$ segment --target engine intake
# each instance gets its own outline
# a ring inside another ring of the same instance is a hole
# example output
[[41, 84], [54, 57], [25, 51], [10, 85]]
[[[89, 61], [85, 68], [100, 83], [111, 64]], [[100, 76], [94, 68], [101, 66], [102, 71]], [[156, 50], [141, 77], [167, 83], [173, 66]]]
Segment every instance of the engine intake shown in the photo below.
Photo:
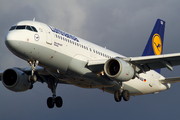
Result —
[[22, 71], [16, 68], [12, 68], [5, 70], [2, 75], [2, 82], [5, 87], [10, 90], [17, 92], [25, 91], [29, 89], [31, 85], [28, 81], [28, 75]]
[[123, 60], [118, 58], [113, 58], [108, 60], [107, 60], [104, 66], [104, 70], [107, 76], [114, 80], [121, 81], [127, 81], [134, 78], [135, 76], [135, 72], [133, 68], [130, 64]]

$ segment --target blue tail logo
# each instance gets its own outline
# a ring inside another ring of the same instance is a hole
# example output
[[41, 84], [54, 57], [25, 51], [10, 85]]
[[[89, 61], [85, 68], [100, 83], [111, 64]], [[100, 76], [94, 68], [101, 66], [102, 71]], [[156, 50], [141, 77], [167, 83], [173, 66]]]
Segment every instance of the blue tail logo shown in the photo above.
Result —
[[[161, 20], [162, 19], [157, 19], [156, 23], [154, 27], [147, 43], [143, 53], [142, 56], [158, 55], [161, 55], [163, 52], [163, 43], [164, 37], [165, 25], [165, 21]], [[156, 71], [160, 73], [160, 69], [156, 70]]]

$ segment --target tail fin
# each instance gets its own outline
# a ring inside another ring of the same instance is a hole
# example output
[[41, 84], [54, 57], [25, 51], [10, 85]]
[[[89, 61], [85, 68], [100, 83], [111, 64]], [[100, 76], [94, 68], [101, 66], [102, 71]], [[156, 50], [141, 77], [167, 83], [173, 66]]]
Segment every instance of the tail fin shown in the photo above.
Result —
[[[163, 43], [164, 37], [165, 25], [165, 21], [161, 20], [162, 19], [157, 19], [156, 23], [153, 29], [148, 41], [143, 53], [142, 56], [157, 55], [161, 55], [163, 52]], [[158, 70], [154, 70], [157, 71], [159, 73], [160, 73], [160, 69], [156, 69]]]

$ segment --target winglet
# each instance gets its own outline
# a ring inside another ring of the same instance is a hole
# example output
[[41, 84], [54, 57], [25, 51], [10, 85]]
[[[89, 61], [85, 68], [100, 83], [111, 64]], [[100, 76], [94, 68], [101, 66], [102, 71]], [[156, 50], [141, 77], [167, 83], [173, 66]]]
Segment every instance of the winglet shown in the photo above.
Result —
[[[165, 21], [161, 20], [162, 19], [157, 19], [156, 23], [153, 29], [148, 41], [143, 53], [142, 56], [157, 55], [161, 55], [163, 52], [163, 43], [164, 37], [165, 25]], [[159, 73], [160, 73], [160, 69], [155, 70]]]

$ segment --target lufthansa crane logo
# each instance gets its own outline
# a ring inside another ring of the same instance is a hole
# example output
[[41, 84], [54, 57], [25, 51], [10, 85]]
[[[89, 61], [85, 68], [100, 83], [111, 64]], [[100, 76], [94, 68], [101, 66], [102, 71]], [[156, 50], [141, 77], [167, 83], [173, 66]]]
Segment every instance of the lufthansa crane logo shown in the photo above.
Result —
[[38, 34], [35, 34], [34, 37], [35, 41], [39, 41], [40, 38]]
[[162, 44], [160, 35], [156, 33], [156, 35], [155, 33], [152, 39], [152, 43], [153, 49], [155, 55], [160, 55], [162, 52]]

